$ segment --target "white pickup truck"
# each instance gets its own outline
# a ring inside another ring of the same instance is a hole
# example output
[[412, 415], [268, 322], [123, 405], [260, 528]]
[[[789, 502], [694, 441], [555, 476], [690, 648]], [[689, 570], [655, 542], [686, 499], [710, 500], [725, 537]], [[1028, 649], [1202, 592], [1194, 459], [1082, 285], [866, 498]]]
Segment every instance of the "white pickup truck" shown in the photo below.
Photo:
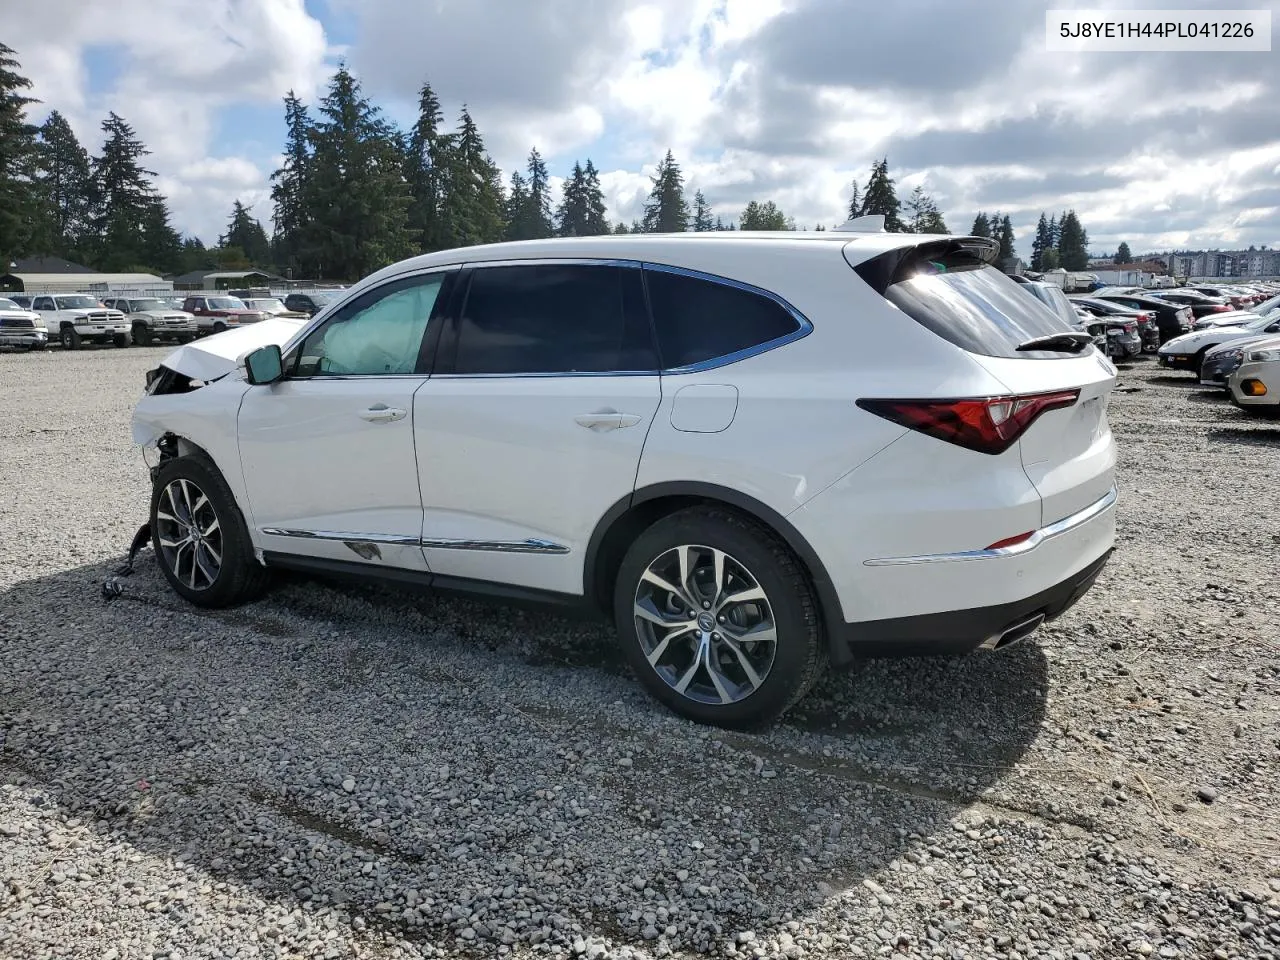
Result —
[[104, 307], [101, 302], [92, 296], [80, 294], [35, 296], [30, 307], [43, 317], [51, 338], [56, 336], [64, 349], [79, 349], [86, 341], [104, 344], [113, 343], [119, 347], [128, 347], [131, 342], [130, 324], [122, 312]]

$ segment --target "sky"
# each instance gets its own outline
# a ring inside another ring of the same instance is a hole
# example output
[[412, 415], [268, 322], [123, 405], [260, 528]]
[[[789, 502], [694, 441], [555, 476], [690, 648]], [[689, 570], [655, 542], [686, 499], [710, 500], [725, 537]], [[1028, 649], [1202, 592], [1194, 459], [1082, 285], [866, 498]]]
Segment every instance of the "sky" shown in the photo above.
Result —
[[[576, 161], [591, 158], [599, 170], [611, 220], [639, 218], [655, 166], [670, 148], [686, 174], [688, 194], [700, 188], [718, 215], [735, 220], [749, 200], [772, 200], [803, 227], [837, 225], [846, 217], [850, 184], [883, 155], [902, 199], [919, 183], [934, 197], [953, 232], [966, 232], [978, 210], [1009, 213], [1025, 259], [1040, 211], [1077, 210], [1095, 253], [1110, 253], [1122, 239], [1135, 251], [1280, 244], [1280, 43], [1269, 53], [1070, 53], [1045, 50], [1045, 10], [1082, 6], [1065, 0], [431, 0], [45, 0], [0, 0], [6, 34], [39, 98], [33, 120], [57, 108], [92, 153], [100, 147], [102, 118], [112, 109], [132, 123], [152, 152], [147, 160], [172, 208], [175, 228], [214, 244], [238, 198], [270, 229], [269, 176], [279, 162], [284, 136], [282, 97], [290, 89], [314, 103], [338, 63], [344, 62], [391, 119], [406, 127], [413, 123], [418, 89], [429, 80], [452, 120], [465, 102], [505, 175], [522, 166], [533, 145], [546, 157], [555, 187]], [[1159, 0], [1161, 9], [1212, 7], [1207, 0]], [[1280, 20], [1280, 0], [1251, 0], [1248, 6], [1272, 9], [1273, 31]], [[1122, 0], [1093, 0], [1087, 9], [1137, 7]]]

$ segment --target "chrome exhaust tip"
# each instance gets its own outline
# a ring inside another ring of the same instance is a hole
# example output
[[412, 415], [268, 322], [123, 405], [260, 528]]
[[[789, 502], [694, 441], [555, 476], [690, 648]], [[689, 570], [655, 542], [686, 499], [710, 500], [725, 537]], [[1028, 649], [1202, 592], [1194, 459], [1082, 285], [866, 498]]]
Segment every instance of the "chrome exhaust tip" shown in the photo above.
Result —
[[1003, 631], [990, 637], [980, 645], [979, 649], [992, 651], [1001, 650], [1018, 643], [1033, 634], [1045, 619], [1045, 614], [1038, 613], [1007, 628]]

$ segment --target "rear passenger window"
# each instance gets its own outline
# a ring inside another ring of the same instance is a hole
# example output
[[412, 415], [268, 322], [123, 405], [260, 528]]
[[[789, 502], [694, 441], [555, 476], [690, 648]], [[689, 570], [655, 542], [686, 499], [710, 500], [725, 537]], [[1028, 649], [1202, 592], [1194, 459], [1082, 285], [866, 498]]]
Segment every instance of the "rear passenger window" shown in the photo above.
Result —
[[652, 339], [644, 309], [640, 270], [612, 265], [556, 264], [476, 268], [456, 330], [452, 371], [458, 374], [589, 373], [657, 370]]
[[663, 368], [672, 369], [718, 359], [788, 336], [800, 329], [799, 321], [782, 305], [772, 298], [725, 282], [658, 269], [646, 268], [645, 275]]

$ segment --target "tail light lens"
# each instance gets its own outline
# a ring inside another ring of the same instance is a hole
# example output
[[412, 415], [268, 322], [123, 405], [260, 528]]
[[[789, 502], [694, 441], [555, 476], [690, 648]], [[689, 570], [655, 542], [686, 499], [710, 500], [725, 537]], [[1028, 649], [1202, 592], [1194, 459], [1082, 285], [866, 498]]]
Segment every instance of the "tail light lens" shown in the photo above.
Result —
[[1040, 416], [1048, 411], [1072, 406], [1078, 401], [1079, 389], [1030, 395], [948, 400], [859, 399], [856, 404], [861, 408], [903, 426], [984, 454], [997, 455], [1007, 450]]

